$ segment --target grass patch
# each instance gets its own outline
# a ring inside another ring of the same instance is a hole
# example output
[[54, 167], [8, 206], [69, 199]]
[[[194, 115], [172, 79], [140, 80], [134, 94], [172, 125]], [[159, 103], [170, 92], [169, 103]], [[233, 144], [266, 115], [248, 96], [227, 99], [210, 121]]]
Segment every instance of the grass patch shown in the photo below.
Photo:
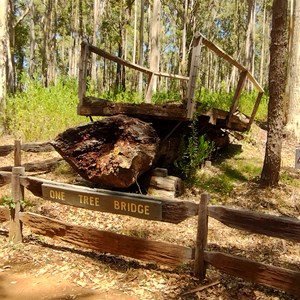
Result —
[[280, 181], [285, 184], [298, 188], [300, 187], [300, 185], [299, 178], [294, 178], [292, 175], [285, 171], [282, 171], [280, 175]]
[[51, 86], [47, 88], [42, 87], [41, 82], [29, 80], [24, 80], [24, 90], [8, 97], [5, 124], [6, 133], [12, 134], [15, 138], [19, 138], [25, 141], [40, 141], [52, 139], [58, 134], [71, 127], [88, 121], [87, 117], [77, 116], [77, 109], [78, 98], [77, 93], [77, 81], [75, 80], [60, 78], [55, 86]]
[[212, 171], [204, 169], [200, 170], [197, 175], [197, 179], [195, 181], [195, 185], [199, 188], [203, 189], [208, 192], [217, 194], [221, 196], [229, 196], [233, 190], [236, 185], [249, 181], [254, 180], [260, 175], [261, 171], [261, 165], [255, 162], [246, 162], [238, 157], [236, 157], [227, 162], [221, 163], [214, 167], [215, 170]]

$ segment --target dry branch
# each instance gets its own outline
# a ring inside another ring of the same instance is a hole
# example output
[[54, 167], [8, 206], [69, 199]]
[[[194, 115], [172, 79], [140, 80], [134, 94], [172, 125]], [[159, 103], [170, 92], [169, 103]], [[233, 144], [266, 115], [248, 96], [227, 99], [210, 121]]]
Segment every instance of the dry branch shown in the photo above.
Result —
[[[40, 143], [36, 142], [38, 143], [30, 143], [22, 144], [20, 149], [26, 152], [46, 152], [55, 151], [50, 143], [51, 142], [44, 142]], [[13, 151], [14, 151], [14, 145], [3, 145], [5, 146], [0, 146], [0, 156], [5, 156], [9, 154]]]
[[[46, 172], [50, 171], [59, 165], [59, 163], [64, 159], [60, 158], [52, 158], [54, 159], [50, 159], [39, 162], [31, 163], [26, 163], [21, 165], [25, 168], [26, 173], [27, 172]], [[12, 170], [13, 166], [7, 166], [3, 167], [0, 167], [0, 171], [7, 171]]]

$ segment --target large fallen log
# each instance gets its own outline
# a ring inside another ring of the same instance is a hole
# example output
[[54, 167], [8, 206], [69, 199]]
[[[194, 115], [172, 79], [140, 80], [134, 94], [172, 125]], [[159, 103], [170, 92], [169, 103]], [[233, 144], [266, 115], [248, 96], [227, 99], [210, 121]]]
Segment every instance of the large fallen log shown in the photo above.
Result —
[[159, 138], [156, 132], [150, 124], [137, 119], [122, 115], [118, 115], [95, 122], [69, 129], [57, 136], [51, 144], [74, 169], [79, 174], [84, 178], [92, 182], [97, 183], [105, 187], [122, 188], [126, 188], [132, 185], [140, 175], [150, 169], [156, 156], [159, 146]]

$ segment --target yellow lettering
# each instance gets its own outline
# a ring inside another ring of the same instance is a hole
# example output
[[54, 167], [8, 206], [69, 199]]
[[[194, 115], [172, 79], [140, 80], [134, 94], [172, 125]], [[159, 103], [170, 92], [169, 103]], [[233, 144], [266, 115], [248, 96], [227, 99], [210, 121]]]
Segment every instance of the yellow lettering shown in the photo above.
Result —
[[79, 194], [79, 199], [80, 203], [83, 203], [83, 195]]
[[119, 201], [114, 201], [114, 209], [119, 210], [120, 210], [120, 205]]
[[139, 214], [143, 214], [144, 212], [143, 207], [144, 206], [140, 204], [139, 206], [138, 204], [138, 212]]
[[[137, 204], [132, 202], [128, 202], [115, 200], [113, 203], [113, 205], [115, 210], [119, 210], [127, 212], [142, 214], [146, 215], [150, 215], [150, 207], [149, 205]], [[98, 202], [96, 202], [98, 198], [95, 198], [95, 204], [96, 206]]]
[[92, 206], [96, 205], [94, 203], [94, 197], [90, 197], [89, 202], [90, 205]]
[[100, 205], [100, 201], [98, 197], [95, 197], [95, 206], [99, 206]]
[[61, 200], [65, 200], [65, 192], [61, 191], [50, 190], [50, 198], [53, 199]]
[[127, 211], [126, 210], [126, 202], [121, 202], [121, 210]]
[[83, 196], [84, 202], [84, 204], [89, 204], [89, 200], [88, 202], [89, 198], [88, 196]]
[[130, 203], [130, 211], [134, 213], [137, 211], [137, 207], [136, 204], [132, 203]]

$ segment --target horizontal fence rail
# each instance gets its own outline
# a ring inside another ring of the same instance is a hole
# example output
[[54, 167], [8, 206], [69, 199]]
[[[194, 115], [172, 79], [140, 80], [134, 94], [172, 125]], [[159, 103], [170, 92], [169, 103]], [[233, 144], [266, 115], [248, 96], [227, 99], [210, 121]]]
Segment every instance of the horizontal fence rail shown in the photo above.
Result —
[[[50, 237], [64, 242], [68, 242], [78, 246], [117, 255], [122, 255], [138, 259], [172, 266], [194, 260], [194, 275], [201, 279], [205, 279], [207, 266], [211, 265], [223, 272], [256, 283], [283, 290], [293, 295], [300, 296], [300, 272], [253, 261], [245, 258], [214, 251], [208, 251], [208, 217], [213, 218], [232, 228], [269, 236], [300, 243], [300, 220], [294, 218], [270, 215], [247, 210], [216, 205], [209, 205], [209, 195], [204, 193], [201, 197], [199, 204], [193, 202], [181, 200], [172, 200], [84, 187], [60, 183], [25, 175], [23, 166], [13, 167], [12, 172], [0, 171], [0, 186], [11, 183], [14, 210], [0, 205], [0, 222], [10, 222], [9, 229], [9, 238], [14, 242], [22, 242], [22, 224], [31, 228], [32, 232]], [[72, 206], [118, 214], [125, 214], [139, 217], [152, 208], [157, 209], [153, 215], [144, 219], [167, 222], [177, 224], [193, 216], [197, 216], [197, 232], [195, 242], [195, 247], [188, 247], [157, 241], [153, 241], [77, 225], [73, 225], [44, 216], [22, 211], [20, 205], [24, 195], [24, 187], [36, 196], [48, 200]], [[100, 201], [111, 203], [115, 211], [110, 208], [100, 206]], [[21, 155], [16, 155], [17, 163]], [[127, 205], [133, 203], [137, 206]], [[149, 208], [144, 207], [149, 204]], [[124, 211], [120, 212], [121, 207]]]
[[280, 238], [300, 243], [300, 222], [299, 220], [287, 217], [282, 217], [264, 214], [251, 211], [231, 208], [226, 207], [222, 206], [208, 206], [208, 212], [209, 216], [217, 220], [230, 227], [247, 231], [253, 233], [261, 234], [273, 237]]
[[[138, 201], [147, 203], [152, 201], [161, 205], [161, 221], [177, 224], [193, 216], [197, 215], [199, 205], [190, 201], [176, 200], [168, 200], [160, 198], [146, 196], [127, 193], [115, 192], [106, 190], [94, 189], [85, 187], [81, 187], [68, 184], [55, 183], [55, 182], [34, 177], [28, 176], [21, 176], [20, 181], [23, 186], [28, 190], [32, 192], [35, 196], [43, 198], [45, 193], [43, 193], [43, 185], [52, 188], [53, 194], [52, 199], [47, 192], [47, 200], [58, 202], [62, 204], [69, 205], [94, 210], [104, 211], [117, 214], [122, 214], [133, 215], [127, 207], [129, 206], [124, 204], [124, 208], [122, 212], [121, 202], [128, 203], [132, 203], [129, 201]], [[100, 206], [100, 201], [112, 202], [110, 208], [105, 207], [102, 210]], [[89, 197], [93, 197], [93, 204], [87, 200], [84, 203], [84, 196]], [[145, 214], [134, 213], [135, 217], [145, 218]], [[117, 208], [114, 209], [114, 205], [113, 201], [118, 201]], [[99, 205], [95, 205], [95, 200], [98, 196]], [[69, 197], [65, 196], [69, 192]], [[156, 216], [152, 219], [157, 220]]]
[[132, 237], [114, 233], [76, 225], [72, 225], [46, 217], [31, 213], [20, 212], [20, 219], [24, 225], [29, 226], [32, 231], [36, 234], [44, 235], [60, 241], [72, 243], [78, 246], [112, 254], [125, 256], [137, 259], [144, 260], [166, 265], [177, 265], [192, 259], [193, 257], [193, 252], [191, 248], [185, 247], [163, 242], [147, 240], [140, 238]]
[[295, 271], [264, 264], [262, 263], [254, 262], [250, 260], [219, 252], [205, 251], [204, 256], [205, 261], [221, 271], [230, 275], [242, 278], [245, 280], [256, 283], [265, 285], [273, 288], [278, 289], [284, 290], [289, 293], [300, 296], [300, 272]]

